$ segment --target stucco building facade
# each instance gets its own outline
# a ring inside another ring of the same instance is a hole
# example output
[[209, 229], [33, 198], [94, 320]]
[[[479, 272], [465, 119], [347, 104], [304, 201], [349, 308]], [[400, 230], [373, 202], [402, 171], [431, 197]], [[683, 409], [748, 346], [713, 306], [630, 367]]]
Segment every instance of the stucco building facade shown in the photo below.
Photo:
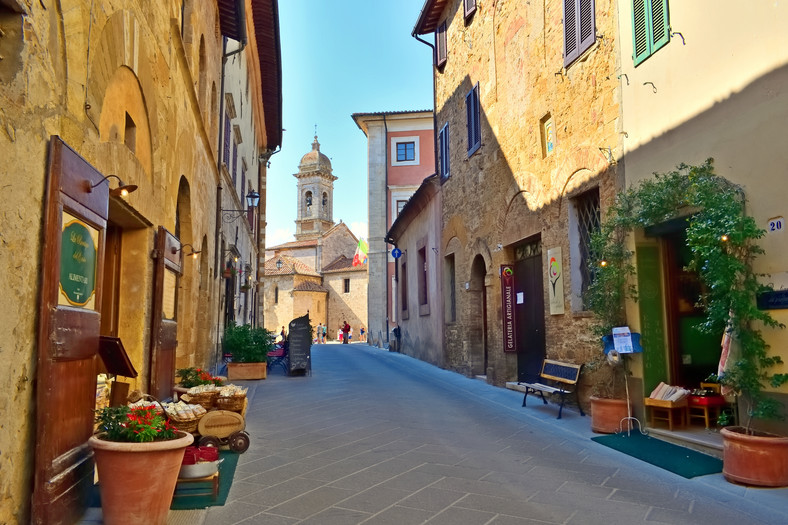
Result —
[[376, 298], [368, 304], [369, 334], [369, 343], [380, 346], [388, 343], [391, 330], [398, 325], [400, 320], [394, 287], [395, 262], [391, 254], [392, 245], [386, 240], [386, 234], [409, 199], [416, 191], [423, 180], [435, 172], [434, 127], [433, 113], [429, 111], [399, 111], [395, 112], [356, 113], [351, 116], [368, 139], [368, 164], [367, 181], [368, 187], [369, 263], [369, 296]]
[[[13, 418], [0, 428], [0, 523], [75, 523], [87, 504], [87, 487], [93, 483], [93, 460], [86, 442], [93, 429], [101, 335], [121, 342], [138, 376], [122, 378], [131, 387], [165, 397], [170, 394], [176, 363], [208, 366], [214, 355], [220, 282], [220, 209], [238, 207], [236, 202], [223, 202], [220, 189], [228, 185], [219, 151], [224, 54], [243, 46], [234, 59], [244, 64], [238, 73], [249, 86], [248, 107], [235, 121], [243, 131], [251, 187], [259, 189], [266, 172], [257, 155], [275, 149], [281, 141], [281, 77], [279, 72], [278, 15], [275, 1], [157, 2], [102, 1], [45, 3], [12, 0], [0, 2], [0, 55], [0, 148], [6, 165], [0, 176], [7, 195], [0, 224], [5, 245], [0, 263], [13, 307], [2, 309], [0, 325], [7, 333], [0, 405]], [[244, 249], [255, 254], [258, 239], [245, 232]], [[120, 185], [137, 191], [121, 196]]]
[[[786, 187], [784, 171], [788, 155], [783, 145], [788, 129], [788, 66], [788, 37], [781, 22], [788, 19], [788, 6], [771, 3], [749, 3], [746, 9], [734, 1], [651, 2], [643, 15], [634, 12], [631, 2], [619, 2], [619, 25], [621, 52], [621, 81], [623, 146], [621, 162], [625, 170], [627, 187], [652, 178], [654, 173], [672, 172], [679, 164], [698, 165], [713, 157], [714, 172], [741, 187], [746, 210], [767, 233], [757, 242], [766, 252], [754, 260], [753, 269], [781, 295], [788, 289], [788, 246], [786, 242], [784, 194]], [[675, 254], [682, 249], [684, 227], [664, 228], [657, 234], [636, 231], [631, 241], [640, 289], [660, 291], [655, 294], [641, 294], [641, 300], [628, 305], [627, 320], [633, 330], [643, 333], [644, 354], [631, 358], [636, 381], [642, 380], [647, 393], [659, 381], [696, 388], [702, 379], [717, 371], [722, 333], [704, 336], [694, 328], [706, 317], [702, 311], [678, 307], [681, 298], [696, 301], [688, 291], [698, 284], [697, 276], [681, 270]], [[788, 362], [788, 335], [784, 329], [765, 329], [764, 336], [772, 354]], [[768, 312], [781, 324], [788, 324], [788, 310], [778, 304]], [[786, 434], [786, 423], [758, 422], [759, 427]], [[785, 405], [788, 400], [788, 388], [766, 388]], [[654, 21], [646, 26], [633, 23], [634, 18], [645, 15]], [[785, 374], [786, 365], [779, 365], [771, 371]], [[636, 40], [632, 27], [643, 28]], [[677, 212], [677, 219], [687, 215]]]

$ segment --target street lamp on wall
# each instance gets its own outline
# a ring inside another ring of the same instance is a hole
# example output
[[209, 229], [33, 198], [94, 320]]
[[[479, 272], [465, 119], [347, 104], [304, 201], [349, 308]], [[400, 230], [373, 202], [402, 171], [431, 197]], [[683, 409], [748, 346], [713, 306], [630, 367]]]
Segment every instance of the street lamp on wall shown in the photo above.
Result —
[[[183, 256], [188, 257], [192, 257], [193, 259], [197, 259], [197, 255], [202, 251], [195, 251], [193, 246], [190, 244], [184, 244], [179, 248], [172, 247], [172, 254], [176, 254], [180, 251], [184, 251]], [[185, 247], [189, 247], [190, 249], [189, 253], [185, 253]]]
[[281, 270], [281, 268], [283, 264], [281, 259], [278, 259], [276, 263], [275, 262], [277, 270]]
[[126, 184], [116, 175], [111, 174], [106, 176], [96, 183], [91, 185], [89, 181], [87, 183], [87, 190], [89, 194], [98, 186], [104, 182], [108, 182], [111, 177], [118, 180], [118, 188], [108, 190], [110, 195], [116, 197], [125, 197], [138, 189], [138, 185]]
[[259, 203], [260, 197], [259, 193], [254, 190], [250, 190], [250, 192], [246, 195], [247, 209], [222, 209], [222, 222], [229, 223], [235, 221], [246, 213], [251, 209], [256, 208]]

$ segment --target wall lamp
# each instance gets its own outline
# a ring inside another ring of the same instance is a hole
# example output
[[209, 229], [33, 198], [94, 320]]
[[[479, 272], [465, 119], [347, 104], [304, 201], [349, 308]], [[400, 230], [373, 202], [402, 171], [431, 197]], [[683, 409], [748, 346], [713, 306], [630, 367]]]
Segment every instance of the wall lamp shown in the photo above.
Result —
[[243, 209], [239, 210], [235, 209], [222, 209], [222, 221], [226, 223], [232, 222], [238, 219], [250, 209], [258, 207], [260, 197], [259, 193], [251, 189], [250, 192], [246, 195], [247, 209]]
[[275, 263], [277, 270], [281, 270], [281, 268], [283, 264], [281, 259], [278, 259], [276, 263]]
[[110, 189], [109, 194], [115, 197], [124, 197], [138, 189], [138, 185], [126, 185], [117, 175], [111, 174], [106, 176], [96, 183], [91, 185], [89, 181], [87, 182], [88, 186], [87, 191], [90, 193], [96, 187], [111, 178], [117, 179], [118, 183], [118, 187], [114, 189]]
[[182, 253], [186, 257], [192, 257], [193, 259], [197, 259], [197, 255], [202, 251], [195, 251], [193, 246], [190, 244], [184, 244], [179, 248], [173, 247], [171, 251], [173, 255], [184, 250], [186, 247], [189, 247], [191, 251], [188, 253]]

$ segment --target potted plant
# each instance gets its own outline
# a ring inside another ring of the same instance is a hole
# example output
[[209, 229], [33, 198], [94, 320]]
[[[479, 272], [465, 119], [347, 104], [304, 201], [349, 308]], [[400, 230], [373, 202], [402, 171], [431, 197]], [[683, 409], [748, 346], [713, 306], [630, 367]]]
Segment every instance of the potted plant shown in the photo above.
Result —
[[189, 433], [176, 430], [157, 407], [150, 405], [106, 407], [97, 412], [97, 431], [87, 442], [93, 450], [98, 472], [103, 518], [103, 522], [109, 525], [144, 523], [162, 525], [166, 523], [185, 448], [193, 442], [193, 436]]
[[273, 342], [272, 333], [263, 327], [253, 327], [249, 324], [239, 325], [233, 323], [225, 327], [223, 343], [224, 353], [232, 355], [231, 361], [228, 365], [228, 379], [235, 380], [265, 379], [267, 374], [266, 362], [268, 353], [273, 349]]
[[[724, 390], [736, 394], [743, 419], [739, 426], [724, 428], [721, 432], [724, 441], [723, 474], [730, 481], [763, 486], [788, 486], [788, 438], [754, 430], [752, 423], [784, 418], [782, 405], [764, 391], [767, 385], [775, 389], [788, 382], [788, 374], [772, 373], [773, 366], [783, 363], [780, 357], [769, 352], [760, 328], [784, 328], [767, 311], [756, 308], [756, 296], [771, 289], [760, 282], [751, 265], [753, 259], [764, 251], [755, 243], [765, 233], [750, 216], [745, 215], [743, 192], [741, 188], [714, 174], [712, 159], [699, 166], [680, 165], [674, 172], [660, 174], [619, 195], [605, 223], [596, 236], [592, 245], [598, 260], [597, 281], [590, 287], [601, 292], [608, 286], [623, 299], [627, 297], [636, 298], [636, 293], [628, 283], [634, 270], [631, 266], [631, 252], [627, 251], [620, 235], [633, 229], [675, 219], [679, 209], [688, 219], [686, 237], [691, 253], [690, 269], [696, 271], [705, 285], [704, 301], [706, 320], [702, 326], [707, 332], [725, 334], [730, 353], [724, 361], [727, 365], [720, 379]], [[592, 302], [592, 309], [604, 312], [604, 299], [597, 303]], [[615, 268], [619, 276], [609, 276]]]
[[222, 378], [215, 376], [200, 368], [190, 367], [176, 370], [176, 374], [179, 380], [178, 387], [185, 392], [189, 388], [196, 386], [210, 384], [218, 386], [223, 386], [223, 382]]

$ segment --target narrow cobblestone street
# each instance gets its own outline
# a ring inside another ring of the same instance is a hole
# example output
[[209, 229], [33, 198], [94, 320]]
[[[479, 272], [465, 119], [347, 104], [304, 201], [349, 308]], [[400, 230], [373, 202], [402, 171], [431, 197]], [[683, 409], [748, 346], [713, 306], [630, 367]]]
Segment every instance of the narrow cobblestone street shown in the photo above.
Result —
[[268, 380], [251, 383], [247, 428], [253, 440], [250, 449], [241, 457], [227, 504], [202, 511], [172, 512], [170, 522], [217, 524], [417, 524], [631, 524], [640, 523], [705, 524], [715, 523], [772, 524], [785, 523], [788, 490], [751, 489], [727, 483], [720, 473], [688, 480], [592, 442], [589, 421], [571, 408], [557, 421], [555, 405], [521, 407], [522, 395], [454, 374], [402, 355], [359, 344], [313, 346], [311, 377], [285, 377], [279, 369], [270, 371]]

